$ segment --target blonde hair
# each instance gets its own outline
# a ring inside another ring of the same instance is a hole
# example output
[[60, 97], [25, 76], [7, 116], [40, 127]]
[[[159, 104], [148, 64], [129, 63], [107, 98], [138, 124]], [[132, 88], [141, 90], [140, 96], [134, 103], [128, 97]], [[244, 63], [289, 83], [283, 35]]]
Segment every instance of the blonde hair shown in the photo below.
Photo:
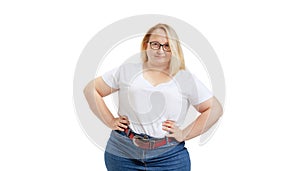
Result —
[[148, 61], [147, 52], [146, 54], [147, 46], [148, 42], [149, 44], [149, 40], [154, 30], [159, 29], [160, 29], [164, 30], [167, 36], [168, 41], [171, 49], [172, 57], [169, 65], [170, 71], [170, 75], [174, 76], [179, 70], [183, 70], [185, 69], [185, 65], [183, 52], [180, 44], [179, 39], [174, 29], [168, 25], [159, 23], [148, 30], [143, 39], [141, 45], [141, 54], [142, 62], [144, 63]]

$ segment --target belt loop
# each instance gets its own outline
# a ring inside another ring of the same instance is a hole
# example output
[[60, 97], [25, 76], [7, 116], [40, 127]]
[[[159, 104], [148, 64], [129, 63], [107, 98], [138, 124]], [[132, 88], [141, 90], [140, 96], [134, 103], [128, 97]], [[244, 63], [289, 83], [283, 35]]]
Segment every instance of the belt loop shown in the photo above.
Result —
[[130, 128], [127, 128], [128, 132], [127, 130], [127, 134], [125, 130], [125, 132], [127, 137], [129, 136], [131, 131]]
[[166, 136], [165, 135], [166, 139], [165, 137], [166, 141], [166, 144], [169, 144], [168, 137]]
[[152, 140], [149, 141], [150, 149], [155, 149], [155, 141], [150, 141]]

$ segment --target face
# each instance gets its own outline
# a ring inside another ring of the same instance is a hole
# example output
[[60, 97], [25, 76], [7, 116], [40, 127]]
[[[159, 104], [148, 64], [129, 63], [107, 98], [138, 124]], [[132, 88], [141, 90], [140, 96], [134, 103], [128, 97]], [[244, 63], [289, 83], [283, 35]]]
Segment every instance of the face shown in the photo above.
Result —
[[[164, 30], [160, 29], [157, 29], [153, 31], [151, 36], [150, 36], [148, 45], [147, 46], [147, 51], [148, 63], [153, 66], [169, 66], [169, 64], [171, 57], [171, 52], [167, 49], [169, 49], [167, 36]], [[159, 49], [153, 49], [153, 47], [159, 47]], [[152, 44], [152, 49], [150, 43], [151, 42], [155, 42], [153, 43]], [[164, 47], [159, 45], [164, 45]]]

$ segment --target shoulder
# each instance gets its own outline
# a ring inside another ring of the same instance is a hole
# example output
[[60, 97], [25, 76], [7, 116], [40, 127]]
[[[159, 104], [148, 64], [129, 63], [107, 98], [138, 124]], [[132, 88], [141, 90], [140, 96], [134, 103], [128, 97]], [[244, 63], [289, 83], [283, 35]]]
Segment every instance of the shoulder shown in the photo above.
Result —
[[142, 70], [142, 64], [140, 63], [124, 63], [119, 67], [118, 71], [121, 77], [128, 78], [128, 79], [137, 74], [141, 72]]
[[120, 69], [130, 70], [133, 69], [137, 69], [141, 68], [142, 64], [143, 63], [131, 63], [127, 62], [125, 63], [124, 63], [120, 65]]
[[193, 80], [193, 74], [188, 70], [180, 70], [175, 76], [176, 81], [181, 82], [188, 82]]
[[200, 81], [198, 77], [194, 74], [188, 70], [187, 69], [185, 70], [180, 70], [175, 76], [175, 80], [180, 87], [182, 87], [183, 90], [188, 91], [195, 91], [196, 88], [197, 90], [197, 87], [202, 86], [202, 81]]

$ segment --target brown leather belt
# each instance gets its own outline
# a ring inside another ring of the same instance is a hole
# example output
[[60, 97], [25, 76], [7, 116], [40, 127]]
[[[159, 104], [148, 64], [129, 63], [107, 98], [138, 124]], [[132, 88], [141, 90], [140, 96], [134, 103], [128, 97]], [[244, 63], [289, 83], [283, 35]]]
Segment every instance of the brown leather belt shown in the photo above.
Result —
[[172, 138], [173, 137], [157, 138], [150, 138], [146, 135], [142, 136], [135, 133], [130, 130], [132, 129], [126, 128], [124, 132], [126, 133], [127, 137], [129, 137], [137, 147], [144, 149], [154, 149], [162, 146], [167, 144], [168, 142], [172, 142], [176, 141], [177, 143], [176, 139]]

